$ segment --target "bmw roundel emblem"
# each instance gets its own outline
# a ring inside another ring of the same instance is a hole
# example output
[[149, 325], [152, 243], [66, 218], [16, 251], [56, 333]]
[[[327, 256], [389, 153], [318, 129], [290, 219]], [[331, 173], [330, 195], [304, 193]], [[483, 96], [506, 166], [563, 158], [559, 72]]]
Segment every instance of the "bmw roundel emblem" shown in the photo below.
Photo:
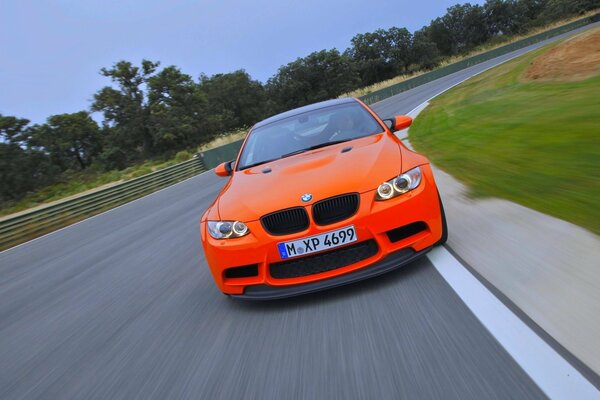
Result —
[[307, 202], [311, 200], [312, 198], [312, 194], [308, 193], [301, 195], [301, 199], [303, 202]]

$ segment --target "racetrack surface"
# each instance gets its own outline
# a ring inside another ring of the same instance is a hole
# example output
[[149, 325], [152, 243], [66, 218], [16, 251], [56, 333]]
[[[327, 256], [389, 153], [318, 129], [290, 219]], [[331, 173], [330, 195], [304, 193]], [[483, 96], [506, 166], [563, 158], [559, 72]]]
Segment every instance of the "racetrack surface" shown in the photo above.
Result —
[[[198, 219], [226, 181], [209, 172], [39, 239], [0, 253], [0, 399], [70, 398], [127, 399], [201, 398], [220, 399], [251, 398], [443, 398], [447, 399], [544, 398], [541, 391], [474, 316], [426, 258], [390, 274], [337, 289], [301, 297], [266, 303], [247, 303], [230, 300], [217, 291], [204, 260], [199, 242]], [[510, 58], [513, 54], [465, 70], [378, 103], [373, 107], [383, 117], [407, 112], [435, 94], [500, 61]]]

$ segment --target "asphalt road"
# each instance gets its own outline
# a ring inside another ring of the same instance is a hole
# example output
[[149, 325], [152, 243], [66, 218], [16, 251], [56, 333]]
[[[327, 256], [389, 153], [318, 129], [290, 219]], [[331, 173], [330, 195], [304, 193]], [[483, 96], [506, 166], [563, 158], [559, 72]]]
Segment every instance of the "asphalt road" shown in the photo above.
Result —
[[[195, 399], [278, 398], [442, 398], [446, 399], [545, 398], [543, 393], [489, 334], [425, 258], [395, 272], [368, 281], [312, 295], [268, 303], [247, 303], [231, 300], [217, 292], [204, 260], [199, 241], [198, 220], [225, 181], [207, 172], [175, 186], [0, 254], [0, 399], [150, 399], [183, 398]], [[375, 108], [383, 117], [407, 112], [436, 93], [495, 63], [488, 62], [420, 87], [377, 104]]]

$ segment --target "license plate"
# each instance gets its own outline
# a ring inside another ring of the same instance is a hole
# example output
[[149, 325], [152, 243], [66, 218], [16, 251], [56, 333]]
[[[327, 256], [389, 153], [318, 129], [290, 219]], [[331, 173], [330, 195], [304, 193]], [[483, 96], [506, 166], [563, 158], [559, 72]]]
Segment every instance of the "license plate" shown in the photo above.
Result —
[[334, 248], [357, 241], [357, 237], [354, 226], [349, 226], [337, 230], [288, 242], [278, 243], [279, 252], [282, 259], [286, 259], [317, 252]]

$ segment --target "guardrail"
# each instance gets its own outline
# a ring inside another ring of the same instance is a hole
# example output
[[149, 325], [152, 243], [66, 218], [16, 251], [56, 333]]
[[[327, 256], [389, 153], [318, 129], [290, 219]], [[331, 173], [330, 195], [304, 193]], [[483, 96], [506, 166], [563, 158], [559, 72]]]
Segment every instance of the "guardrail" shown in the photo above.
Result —
[[207, 169], [211, 169], [223, 162], [234, 160], [237, 156], [242, 144], [243, 144], [243, 139], [222, 146], [207, 150], [198, 154], [202, 159], [204, 164]]
[[434, 70], [391, 86], [381, 89], [360, 97], [361, 100], [368, 104], [372, 104], [408, 90], [483, 62], [556, 36], [573, 30], [600, 20], [600, 13], [595, 15], [578, 20], [573, 22], [532, 36], [498, 48], [470, 57], [449, 65]]
[[0, 218], [0, 250], [4, 249], [34, 238], [107, 210], [121, 205], [193, 176], [206, 170], [201, 158], [196, 156], [192, 159], [121, 183], [67, 200], [17, 215]]

